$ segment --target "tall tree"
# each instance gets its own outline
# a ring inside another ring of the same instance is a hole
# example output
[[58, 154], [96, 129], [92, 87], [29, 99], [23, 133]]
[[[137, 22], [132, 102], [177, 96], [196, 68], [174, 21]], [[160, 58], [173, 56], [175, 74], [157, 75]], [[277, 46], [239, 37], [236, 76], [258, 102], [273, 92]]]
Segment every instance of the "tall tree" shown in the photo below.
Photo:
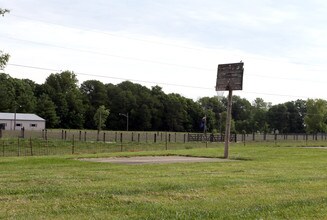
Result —
[[80, 87], [80, 90], [83, 96], [83, 103], [85, 107], [85, 123], [84, 127], [90, 129], [96, 129], [97, 127], [93, 119], [94, 115], [99, 107], [103, 105], [107, 105], [108, 100], [107, 91], [105, 86], [102, 82], [95, 80], [90, 80], [83, 82]]
[[59, 123], [59, 117], [58, 117], [56, 112], [56, 108], [55, 104], [51, 101], [50, 97], [46, 94], [43, 94], [38, 98], [36, 112], [38, 115], [46, 120], [46, 127], [49, 128], [55, 128]]
[[7, 112], [12, 111], [15, 98], [15, 91], [13, 79], [8, 75], [3, 73], [0, 73], [0, 101], [0, 112]]
[[288, 131], [288, 124], [289, 114], [287, 110], [287, 108], [285, 104], [277, 104], [279, 105], [275, 105], [270, 108], [267, 113], [267, 121], [271, 130], [274, 132], [284, 133]]
[[167, 130], [172, 131], [184, 131], [184, 124], [187, 119], [186, 114], [186, 109], [182, 100], [181, 101], [181, 96], [177, 94], [168, 94], [166, 98], [164, 103], [165, 105], [165, 121]]
[[325, 132], [327, 131], [327, 102], [326, 100], [318, 99], [308, 99], [307, 102], [307, 114], [305, 117], [306, 131], [310, 133]]
[[304, 126], [304, 116], [306, 109], [305, 110], [306, 104], [306, 102], [302, 100], [298, 100], [296, 101], [286, 102], [285, 105], [286, 105], [289, 117], [288, 118], [288, 127], [287, 132], [292, 133], [302, 133], [305, 131]]
[[267, 113], [269, 109], [271, 106], [271, 104], [266, 102], [261, 98], [257, 98], [253, 101], [252, 106], [253, 110], [252, 111], [252, 119], [250, 127], [253, 133], [254, 132], [263, 132], [265, 133], [269, 131], [268, 128], [269, 127], [267, 121]]
[[56, 111], [60, 119], [59, 127], [64, 128], [83, 128], [84, 120], [84, 108], [82, 100], [82, 96], [77, 84], [78, 82], [76, 76], [73, 72], [65, 71], [60, 73], [52, 74], [47, 78], [44, 84], [44, 91], [51, 99], [55, 104], [57, 106]]
[[104, 128], [108, 117], [110, 113], [109, 109], [105, 109], [107, 108], [103, 105], [102, 105], [100, 106], [99, 106], [95, 113], [94, 118], [95, 124], [96, 124], [99, 131], [103, 128]]
[[232, 117], [235, 122], [235, 128], [237, 132], [242, 133], [244, 130], [248, 132], [252, 130], [251, 126], [252, 116], [252, 107], [250, 102], [244, 98], [242, 98], [238, 96], [233, 96], [232, 113]]

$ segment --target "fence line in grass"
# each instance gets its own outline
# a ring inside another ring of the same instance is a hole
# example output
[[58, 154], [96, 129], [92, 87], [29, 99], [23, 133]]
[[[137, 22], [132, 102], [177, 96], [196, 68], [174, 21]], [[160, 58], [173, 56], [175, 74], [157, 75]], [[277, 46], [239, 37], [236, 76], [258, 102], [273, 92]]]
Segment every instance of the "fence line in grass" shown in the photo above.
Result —
[[[164, 150], [186, 148], [208, 147], [208, 143], [224, 142], [224, 135], [218, 134], [189, 133], [175, 132], [138, 132], [132, 131], [128, 132], [114, 131], [107, 131], [73, 130], [44, 130], [42, 131], [25, 131], [23, 134], [22, 131], [2, 131], [0, 140], [1, 150], [0, 156], [28, 156], [43, 155], [66, 154], [98, 153], [107, 152], [157, 150]], [[326, 141], [327, 135], [323, 133], [319, 134], [260, 134], [254, 133], [252, 134], [235, 134], [231, 135], [231, 141], [236, 142], [260, 142], [264, 141], [269, 142], [300, 141]]]

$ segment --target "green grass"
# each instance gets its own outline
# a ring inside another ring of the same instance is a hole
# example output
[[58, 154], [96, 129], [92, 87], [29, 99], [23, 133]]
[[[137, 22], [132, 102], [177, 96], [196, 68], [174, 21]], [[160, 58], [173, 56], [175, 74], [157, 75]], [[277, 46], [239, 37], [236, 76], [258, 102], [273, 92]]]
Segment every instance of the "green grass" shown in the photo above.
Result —
[[79, 161], [75, 158], [84, 157], [150, 155], [180, 155], [214, 157], [223, 157], [223, 147], [156, 151], [123, 152], [99, 154], [37, 157], [0, 157], [0, 219], [327, 219], [327, 149], [311, 149], [295, 147], [294, 143], [288, 142], [279, 144], [269, 143], [253, 143], [249, 145], [235, 144], [230, 147], [230, 156], [234, 161], [211, 163], [154, 164], [148, 165], [125, 165]]

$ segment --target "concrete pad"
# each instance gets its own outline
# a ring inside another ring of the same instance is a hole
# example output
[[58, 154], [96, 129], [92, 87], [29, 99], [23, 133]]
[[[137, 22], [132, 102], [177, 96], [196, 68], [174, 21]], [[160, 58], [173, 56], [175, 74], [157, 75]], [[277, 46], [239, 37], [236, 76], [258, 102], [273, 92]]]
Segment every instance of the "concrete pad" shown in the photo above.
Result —
[[138, 156], [136, 157], [123, 157], [101, 158], [83, 158], [78, 160], [93, 162], [105, 162], [109, 163], [126, 164], [159, 164], [178, 163], [184, 163], [205, 162], [223, 162], [230, 161], [226, 159], [214, 158], [195, 157], [175, 156]]

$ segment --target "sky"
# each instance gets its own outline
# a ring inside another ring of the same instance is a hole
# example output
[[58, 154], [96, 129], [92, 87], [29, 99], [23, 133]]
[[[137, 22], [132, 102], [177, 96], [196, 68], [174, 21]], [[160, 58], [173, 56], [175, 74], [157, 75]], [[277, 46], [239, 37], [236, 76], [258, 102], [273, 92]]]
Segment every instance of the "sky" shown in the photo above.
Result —
[[[126, 80], [149, 87], [160, 85], [166, 93], [178, 93], [195, 101], [202, 97], [218, 95], [215, 89], [218, 64], [244, 62], [243, 90], [232, 93], [252, 102], [255, 98], [259, 97], [273, 104], [277, 104], [299, 99], [318, 98], [327, 99], [326, 87], [327, 81], [327, 0], [250, 0], [246, 1], [236, 0], [223, 1], [219, 0], [97, 0], [90, 1], [71, 0], [0, 0], [0, 8], [10, 9], [10, 13], [0, 18], [0, 50], [11, 55], [10, 60], [4, 72], [15, 78], [28, 78], [40, 84], [52, 73], [68, 70], [75, 72], [80, 84], [87, 80], [98, 80], [104, 83], [117, 84]], [[219, 96], [227, 96], [227, 92], [218, 92]]]

